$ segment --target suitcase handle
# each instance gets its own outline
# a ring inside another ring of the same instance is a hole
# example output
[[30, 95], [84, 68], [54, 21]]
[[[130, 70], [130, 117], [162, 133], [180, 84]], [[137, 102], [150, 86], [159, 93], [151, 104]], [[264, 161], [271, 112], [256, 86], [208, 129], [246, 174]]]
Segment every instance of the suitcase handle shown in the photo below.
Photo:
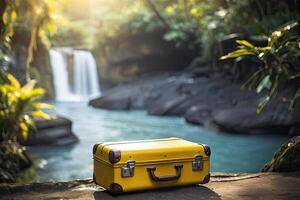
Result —
[[147, 167], [147, 172], [148, 170], [149, 174], [153, 181], [170, 181], [179, 179], [181, 175], [181, 171], [183, 167], [183, 165], [181, 164], [175, 164], [174, 167], [176, 171], [176, 174], [174, 175], [160, 176], [156, 176], [154, 172], [155, 172], [156, 168], [157, 167], [151, 166]]

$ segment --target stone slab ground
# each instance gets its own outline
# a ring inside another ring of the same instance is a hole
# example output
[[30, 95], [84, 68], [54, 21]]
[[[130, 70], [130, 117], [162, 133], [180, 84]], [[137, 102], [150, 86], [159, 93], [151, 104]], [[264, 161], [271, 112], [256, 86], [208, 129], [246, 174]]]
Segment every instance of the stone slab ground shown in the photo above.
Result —
[[231, 199], [237, 199], [241, 200], [248, 199], [253, 199], [257, 200], [262, 199], [277, 199], [300, 200], [300, 172], [296, 173], [268, 173], [246, 174], [214, 174], [211, 180], [211, 182], [205, 185], [201, 185], [145, 191], [113, 196], [100, 187], [95, 185], [90, 179], [65, 182], [54, 182], [36, 183], [21, 185], [0, 185], [0, 200], [34, 200], [38, 199], [55, 200], [64, 199], [87, 200], [109, 200], [113, 199], [126, 200], [172, 200], [177, 199], [181, 200], [210, 199], [224, 200]]

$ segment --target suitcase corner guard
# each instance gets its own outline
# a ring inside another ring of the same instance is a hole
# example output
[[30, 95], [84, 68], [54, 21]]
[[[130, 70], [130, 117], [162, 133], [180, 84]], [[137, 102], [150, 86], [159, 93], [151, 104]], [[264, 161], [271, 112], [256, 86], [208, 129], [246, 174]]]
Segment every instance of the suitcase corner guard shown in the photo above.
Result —
[[204, 178], [202, 182], [202, 184], [205, 184], [209, 182], [210, 180], [210, 174], [211, 173], [207, 174]]
[[205, 154], [208, 156], [212, 155], [211, 154], [211, 150], [210, 147], [206, 144], [200, 144], [203, 146]]
[[110, 184], [109, 188], [109, 192], [113, 194], [119, 194], [123, 193], [123, 189], [121, 185], [117, 183], [114, 183]]
[[114, 164], [120, 161], [121, 159], [121, 151], [116, 149], [111, 149], [109, 152], [109, 161], [113, 164]]
[[93, 147], [93, 154], [95, 154], [97, 150], [98, 146], [102, 143], [96, 143]]

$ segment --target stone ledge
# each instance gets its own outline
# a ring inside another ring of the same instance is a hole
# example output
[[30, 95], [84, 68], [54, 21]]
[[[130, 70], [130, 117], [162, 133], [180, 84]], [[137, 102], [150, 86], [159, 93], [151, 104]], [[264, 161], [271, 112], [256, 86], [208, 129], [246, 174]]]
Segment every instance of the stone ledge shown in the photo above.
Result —
[[[87, 179], [84, 179], [68, 181], [53, 181], [37, 183], [21, 184], [0, 184], [0, 194], [8, 196], [12, 195], [25, 194], [29, 192], [40, 193], [44, 193], [44, 194], [56, 192], [63, 192], [80, 191], [84, 192], [92, 191], [96, 191], [100, 192], [106, 190], [101, 187], [94, 184], [91, 178]], [[229, 185], [233, 182], [243, 182], [243, 184], [251, 179], [256, 179], [255, 182], [264, 182], [264, 179], [269, 179], [278, 180], [282, 179], [291, 178], [297, 180], [294, 184], [300, 184], [300, 172], [286, 173], [282, 173], [271, 172], [267, 173], [212, 173], [211, 179], [210, 183], [203, 186], [210, 188], [213, 185], [218, 184], [218, 187]], [[286, 189], [286, 185], [282, 185], [282, 189]], [[243, 186], [241, 183], [241, 187]], [[300, 189], [299, 194], [300, 196]]]

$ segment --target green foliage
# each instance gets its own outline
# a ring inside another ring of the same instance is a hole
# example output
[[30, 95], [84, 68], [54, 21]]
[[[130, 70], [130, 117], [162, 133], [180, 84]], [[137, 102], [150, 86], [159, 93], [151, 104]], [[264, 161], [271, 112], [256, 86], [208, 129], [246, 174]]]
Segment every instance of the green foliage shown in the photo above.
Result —
[[50, 13], [54, 10], [55, 1], [43, 0], [16, 0], [12, 1], [1, 1], [0, 17], [1, 32], [0, 36], [1, 42], [7, 50], [9, 49], [14, 29], [17, 26], [29, 28], [31, 33], [29, 44], [28, 43], [27, 68], [26, 73], [28, 83], [22, 87], [18, 81], [10, 74], [6, 74], [4, 71], [8, 62], [8, 57], [1, 49], [0, 56], [1, 65], [0, 76], [0, 126], [1, 130], [0, 137], [0, 142], [8, 143], [12, 144], [16, 142], [18, 134], [22, 133], [22, 138], [26, 139], [29, 131], [29, 127], [34, 125], [31, 117], [48, 118], [50, 117], [40, 109], [45, 108], [50, 108], [50, 105], [36, 102], [39, 99], [44, 95], [45, 91], [41, 88], [34, 88], [36, 81], [29, 78], [29, 66], [33, 59], [34, 51], [37, 45], [36, 42], [38, 37], [42, 38], [45, 33], [53, 34], [57, 29], [51, 20]]
[[0, 142], [15, 143], [19, 134], [26, 140], [28, 136], [28, 132], [30, 127], [34, 127], [34, 122], [32, 121], [32, 117], [43, 118], [48, 119], [51, 117], [42, 111], [43, 108], [50, 109], [53, 107], [48, 104], [36, 102], [43, 96], [45, 92], [42, 88], [34, 88], [36, 82], [32, 80], [22, 87], [18, 81], [10, 74], [7, 74], [5, 78], [4, 83], [0, 84], [0, 125], [1, 131], [0, 138]]
[[6, 142], [8, 143], [0, 143], [0, 161], [1, 159], [0, 165], [0, 169], [1, 173], [0, 178], [0, 183], [12, 183], [17, 181], [19, 175], [21, 175], [20, 171], [30, 167], [32, 163], [25, 151], [25, 147], [21, 147], [11, 141]]
[[222, 43], [226, 39], [238, 36], [246, 38], [256, 39], [267, 39], [268, 35], [280, 25], [291, 20], [299, 20], [300, 7], [298, 2], [293, 0], [282, 1], [272, 0], [261, 1], [257, 0], [183, 0], [166, 1], [140, 0], [109, 1], [104, 4], [103, 0], [98, 0], [99, 4], [97, 8], [97, 13], [94, 17], [98, 24], [95, 36], [99, 39], [104, 41], [108, 37], [114, 37], [124, 31], [130, 32], [145, 31], [152, 31], [156, 29], [164, 29], [166, 32], [163, 38], [174, 43], [178, 46], [201, 48], [202, 50], [201, 54], [204, 61], [209, 63], [223, 54]]
[[[201, 38], [200, 38], [202, 46], [202, 50], [203, 60], [210, 62], [224, 54], [222, 45], [223, 41], [236, 37], [247, 38], [254, 40], [263, 40], [267, 39], [270, 33], [282, 24], [288, 21], [299, 19], [299, 10], [297, 11], [294, 6], [296, 6], [298, 2], [290, 1], [282, 1], [268, 0], [264, 1], [250, 0], [238, 1], [240, 0], [228, 0], [224, 1], [211, 1], [206, 5], [209, 6], [209, 11], [202, 15], [199, 15], [198, 19], [201, 31]], [[216, 7], [212, 4], [218, 5]]]
[[98, 0], [98, 4], [96, 4], [94, 10], [98, 11], [94, 13], [95, 25], [95, 35], [97, 42], [104, 43], [109, 38], [113, 38], [118, 36], [125, 32], [130, 33], [135, 33], [142, 29], [146, 31], [152, 31], [163, 26], [159, 21], [154, 19], [154, 14], [148, 10], [143, 1], [144, 0], [127, 0], [121, 1], [111, 0], [113, 1]]
[[56, 31], [57, 28], [53, 21], [52, 16], [58, 6], [61, 1], [47, 0], [12, 0], [8, 1], [1, 1], [2, 9], [0, 9], [0, 40], [4, 47], [10, 49], [10, 44], [16, 27], [30, 31], [30, 40], [28, 44], [28, 52], [26, 66], [26, 76], [27, 80], [30, 80], [30, 66], [33, 60], [34, 53], [37, 47], [37, 43], [38, 37], [46, 46], [50, 47], [49, 35], [53, 35]]
[[85, 45], [86, 43], [86, 39], [88, 36], [87, 34], [82, 27], [83, 27], [83, 24], [79, 23], [73, 23], [75, 22], [71, 23], [68, 23], [63, 26], [59, 26], [56, 34], [51, 37], [50, 38], [51, 42], [51, 46], [63, 46], [80, 47]]
[[13, 35], [15, 25], [16, 26], [22, 26], [31, 29], [32, 43], [35, 43], [36, 39], [39, 35], [44, 38], [45, 31], [53, 35], [56, 31], [56, 25], [52, 22], [51, 13], [53, 12], [56, 5], [55, 1], [39, 0], [14, 0], [12, 1], [4, 1], [3, 5], [5, 9], [3, 11], [2, 15], [2, 19], [4, 26], [1, 33], [1, 40], [5, 46], [9, 48], [10, 46], [11, 39]]
[[[257, 94], [258, 93], [265, 89], [269, 91], [268, 94], [262, 102], [258, 106], [257, 113], [260, 113], [271, 98], [277, 94], [279, 86], [285, 82], [296, 83], [299, 87], [300, 75], [300, 37], [295, 29], [299, 24], [296, 22], [292, 22], [276, 31], [273, 32], [269, 37], [267, 46], [263, 47], [258, 47], [253, 45], [249, 42], [244, 40], [237, 40], [238, 50], [231, 52], [226, 55], [221, 57], [221, 59], [236, 58], [247, 56], [255, 56], [262, 64], [257, 70], [243, 86], [249, 88], [256, 87]], [[291, 101], [290, 108], [292, 108], [295, 102], [300, 96], [299, 89]]]
[[2, 0], [1, 5], [0, 5], [2, 8], [0, 14], [1, 27], [0, 28], [0, 40], [4, 47], [10, 47], [10, 44], [11, 38], [13, 34], [13, 30], [14, 24], [16, 20], [17, 16], [16, 12], [14, 8], [14, 4], [11, 2]]
[[16, 179], [16, 183], [23, 184], [31, 182], [36, 181], [36, 177], [38, 177], [37, 170], [38, 166], [35, 166], [34, 164], [34, 166], [27, 169], [18, 174]]

